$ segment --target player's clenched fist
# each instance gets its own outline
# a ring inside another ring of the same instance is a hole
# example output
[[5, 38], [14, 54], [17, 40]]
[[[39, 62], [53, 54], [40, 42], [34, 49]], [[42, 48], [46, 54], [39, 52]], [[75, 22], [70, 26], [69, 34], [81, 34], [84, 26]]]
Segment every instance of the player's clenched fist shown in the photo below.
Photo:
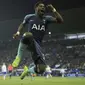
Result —
[[18, 32], [16, 32], [13, 36], [14, 39], [16, 39], [20, 34], [19, 30]]

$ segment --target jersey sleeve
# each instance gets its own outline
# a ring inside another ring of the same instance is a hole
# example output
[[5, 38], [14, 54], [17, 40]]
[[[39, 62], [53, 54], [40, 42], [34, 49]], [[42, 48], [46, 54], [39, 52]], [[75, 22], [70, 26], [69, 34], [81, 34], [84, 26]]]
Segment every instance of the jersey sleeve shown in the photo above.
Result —
[[47, 15], [46, 18], [48, 23], [55, 23], [56, 21], [56, 20], [53, 16]]
[[29, 20], [32, 15], [33, 14], [28, 14], [30, 15], [26, 15], [24, 18], [23, 23], [22, 21], [23, 25], [24, 25], [30, 22], [29, 21]]

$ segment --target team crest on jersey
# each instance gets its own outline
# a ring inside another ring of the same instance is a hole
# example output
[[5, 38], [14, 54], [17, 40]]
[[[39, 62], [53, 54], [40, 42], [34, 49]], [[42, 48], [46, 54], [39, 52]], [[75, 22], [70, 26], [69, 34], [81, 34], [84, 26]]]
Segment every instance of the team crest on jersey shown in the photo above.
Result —
[[35, 20], [31, 20], [29, 21], [33, 21]]
[[45, 31], [45, 25], [39, 25], [33, 24], [32, 29], [40, 30], [41, 31]]
[[44, 25], [46, 21], [44, 18], [43, 21]]

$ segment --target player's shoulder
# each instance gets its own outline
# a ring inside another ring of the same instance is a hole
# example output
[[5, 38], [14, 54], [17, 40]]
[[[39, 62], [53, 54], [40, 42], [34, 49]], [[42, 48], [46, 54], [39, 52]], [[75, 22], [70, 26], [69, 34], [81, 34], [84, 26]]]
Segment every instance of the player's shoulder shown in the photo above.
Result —
[[35, 16], [35, 14], [28, 14], [24, 17], [27, 18], [29, 18]]

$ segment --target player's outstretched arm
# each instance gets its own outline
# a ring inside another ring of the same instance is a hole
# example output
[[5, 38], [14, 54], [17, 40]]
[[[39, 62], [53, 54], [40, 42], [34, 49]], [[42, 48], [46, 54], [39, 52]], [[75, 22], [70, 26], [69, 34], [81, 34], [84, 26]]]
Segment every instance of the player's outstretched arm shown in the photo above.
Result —
[[63, 19], [59, 12], [54, 8], [52, 4], [48, 4], [50, 5], [47, 5], [47, 8], [52, 11], [54, 15], [57, 22], [62, 23], [63, 21]]
[[18, 30], [13, 36], [14, 40], [15, 39], [19, 36], [21, 32], [24, 27], [23, 23], [21, 23], [18, 28]]

